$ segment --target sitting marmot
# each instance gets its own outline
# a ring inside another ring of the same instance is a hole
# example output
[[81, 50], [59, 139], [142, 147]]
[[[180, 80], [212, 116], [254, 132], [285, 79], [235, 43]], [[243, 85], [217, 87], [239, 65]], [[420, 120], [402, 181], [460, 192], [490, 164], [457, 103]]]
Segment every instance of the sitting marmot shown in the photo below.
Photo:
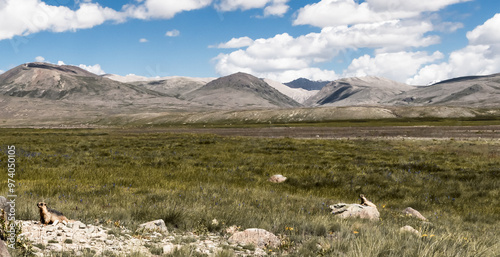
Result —
[[375, 204], [374, 204], [370, 201], [362, 194], [360, 194], [361, 204], [361, 205], [377, 208]]
[[61, 222], [65, 223], [70, 221], [60, 212], [47, 207], [46, 203], [42, 202], [41, 202], [36, 205], [39, 209], [40, 215], [40, 219], [41, 223], [46, 225], [48, 224], [52, 224], [57, 221], [57, 222]]

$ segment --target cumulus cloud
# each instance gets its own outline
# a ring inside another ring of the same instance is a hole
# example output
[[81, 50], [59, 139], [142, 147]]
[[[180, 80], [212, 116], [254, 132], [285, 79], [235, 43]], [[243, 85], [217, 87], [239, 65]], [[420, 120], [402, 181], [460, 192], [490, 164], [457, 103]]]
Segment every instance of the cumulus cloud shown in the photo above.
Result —
[[425, 64], [433, 63], [437, 60], [441, 59], [445, 56], [441, 52], [437, 51], [430, 55], [426, 52], [403, 52], [377, 54], [373, 57], [366, 55], [360, 57], [353, 60], [347, 69], [344, 73], [344, 77], [358, 77], [372, 75], [380, 76], [405, 83], [407, 79], [412, 76]]
[[211, 46], [211, 48], [215, 48], [213, 47], [220, 48], [240, 48], [250, 46], [254, 42], [253, 39], [252, 39], [248, 37], [241, 37], [239, 38], [233, 38], [229, 41], [225, 43], [222, 43], [216, 46]]
[[0, 74], [3, 74], [5, 71], [4, 70], [0, 70]]
[[378, 23], [349, 26], [326, 27], [318, 33], [310, 33], [296, 38], [286, 33], [280, 34], [270, 38], [264, 38], [253, 40], [244, 38], [232, 39], [220, 46], [234, 46], [241, 42], [249, 43], [247, 49], [241, 49], [225, 54], [221, 54], [214, 59], [216, 63], [215, 68], [220, 75], [225, 75], [240, 71], [256, 74], [268, 74], [269, 79], [273, 76], [282, 77], [286, 74], [303, 72], [308, 74], [307, 78], [313, 78], [315, 73], [322, 78], [329, 77], [329, 79], [336, 76], [335, 72], [322, 70], [314, 67], [321, 63], [330, 61], [340, 54], [350, 49], [365, 48], [378, 48], [380, 53], [414, 47], [427, 46], [439, 42], [439, 38], [432, 36], [425, 36], [425, 33], [432, 30], [432, 25], [426, 22], [414, 23], [404, 23], [400, 21], [388, 21]]
[[436, 11], [449, 5], [470, 0], [407, 0], [403, 1], [399, 0], [367, 0], [361, 3], [353, 0], [323, 0], [317, 3], [307, 5], [299, 10], [293, 25], [310, 25], [319, 27], [323, 27], [343, 25], [349, 25], [363, 23], [368, 23], [392, 20], [397, 19], [405, 19], [415, 17], [426, 11]]
[[62, 65], [66, 65], [63, 61], [59, 61], [58, 60], [57, 65], [61, 66]]
[[53, 6], [39, 0], [2, 0], [0, 7], [0, 40], [5, 39], [9, 39], [15, 36], [24, 36], [41, 31], [47, 30], [55, 32], [72, 31], [89, 28], [103, 23], [107, 21], [123, 22], [126, 18], [124, 14], [107, 7], [103, 7], [96, 3], [80, 3], [78, 10], [72, 10], [63, 6]]
[[83, 69], [88, 71], [97, 75], [101, 75], [106, 74], [99, 64], [91, 65], [87, 65], [81, 64], [77, 67], [79, 67]]
[[459, 50], [455, 51], [450, 54], [447, 62], [428, 65], [420, 69], [416, 75], [406, 81], [412, 84], [426, 84], [451, 78], [470, 75], [485, 75], [500, 72], [500, 37], [497, 32], [500, 21], [500, 13], [496, 15], [471, 31], [466, 34], [469, 41], [469, 45]]
[[138, 42], [142, 43], [146, 43], [149, 41], [145, 38], [142, 38], [138, 40], [140, 41]]
[[180, 35], [180, 31], [176, 30], [178, 29], [172, 29], [174, 30], [167, 31], [165, 35], [165, 36], [170, 37], [176, 37]]
[[35, 56], [35, 61], [38, 62], [45, 62], [45, 58], [41, 56], [37, 56], [36, 58]]
[[213, 0], [150, 0], [140, 1], [136, 4], [123, 5], [121, 12], [89, 1], [77, 1], [78, 9], [74, 10], [64, 6], [58, 6], [50, 5], [40, 0], [0, 0], [0, 40], [13, 38], [15, 36], [25, 36], [42, 31], [63, 32], [91, 28], [109, 21], [119, 23], [124, 22], [131, 18], [140, 19], [170, 19], [180, 12], [195, 10], [209, 6]]
[[477, 27], [473, 30], [467, 33], [467, 37], [471, 45], [481, 45], [500, 44], [500, 35], [499, 31], [500, 25], [500, 12], [492, 18], [485, 22], [484, 24]]

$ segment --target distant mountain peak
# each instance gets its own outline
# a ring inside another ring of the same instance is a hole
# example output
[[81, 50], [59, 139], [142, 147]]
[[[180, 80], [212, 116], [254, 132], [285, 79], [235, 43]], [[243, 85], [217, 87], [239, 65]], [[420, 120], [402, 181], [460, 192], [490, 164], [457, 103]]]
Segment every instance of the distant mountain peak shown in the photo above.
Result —
[[300, 88], [308, 90], [320, 90], [331, 81], [313, 81], [306, 78], [299, 78], [290, 82], [284, 83], [286, 85], [291, 88]]

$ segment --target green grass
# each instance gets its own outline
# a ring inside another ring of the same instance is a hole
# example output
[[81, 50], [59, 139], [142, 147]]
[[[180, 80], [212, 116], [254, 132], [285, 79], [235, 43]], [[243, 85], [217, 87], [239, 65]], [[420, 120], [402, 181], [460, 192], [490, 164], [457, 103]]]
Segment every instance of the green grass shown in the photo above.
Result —
[[[265, 249], [292, 256], [469, 256], [495, 256], [500, 250], [498, 241], [500, 228], [500, 141], [487, 140], [330, 140], [264, 139], [202, 135], [155, 133], [124, 133], [111, 130], [53, 130], [1, 129], [0, 134], [0, 167], [6, 167], [6, 153], [7, 145], [15, 145], [17, 150], [16, 183], [17, 202], [16, 213], [18, 219], [39, 219], [36, 203], [43, 200], [52, 208], [63, 212], [68, 218], [90, 223], [112, 221], [133, 229], [140, 223], [157, 219], [164, 219], [170, 230], [223, 233], [225, 226], [236, 225], [246, 228], [262, 228], [282, 236], [283, 246], [278, 249]], [[340, 220], [330, 214], [328, 206], [338, 202], [358, 202], [357, 197], [361, 192], [379, 207], [382, 220], [376, 223], [359, 220]], [[401, 210], [409, 206], [420, 211], [431, 222], [425, 223], [402, 215]], [[398, 228], [408, 224], [427, 235], [422, 237], [400, 233]], [[272, 184], [266, 181], [273, 174], [282, 174], [289, 178], [284, 184]], [[193, 249], [185, 247], [170, 256], [183, 256], [192, 253]], [[7, 181], [6, 168], [1, 168], [0, 181]], [[219, 225], [212, 224], [212, 219], [218, 219]]]

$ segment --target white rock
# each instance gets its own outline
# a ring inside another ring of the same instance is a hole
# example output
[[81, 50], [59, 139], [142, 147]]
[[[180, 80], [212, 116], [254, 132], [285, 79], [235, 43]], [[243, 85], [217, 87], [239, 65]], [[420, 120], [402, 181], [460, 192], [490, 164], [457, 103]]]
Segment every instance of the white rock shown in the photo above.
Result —
[[412, 233], [416, 235], [420, 236], [420, 232], [415, 229], [412, 227], [408, 225], [407, 226], [401, 227], [400, 230], [402, 232], [407, 232]]
[[180, 249], [181, 247], [180, 245], [168, 244], [163, 246], [163, 255], [165, 255], [169, 254], [173, 252], [177, 249]]
[[228, 240], [230, 243], [234, 243], [242, 245], [247, 245], [251, 244], [255, 246], [260, 248], [267, 247], [278, 247], [281, 243], [278, 237], [271, 233], [263, 229], [252, 228], [241, 232], [237, 232], [232, 235]]
[[332, 213], [342, 218], [359, 218], [373, 220], [379, 220], [380, 214], [377, 209], [378, 208], [357, 204], [352, 204], [338, 203], [329, 207], [332, 209]]
[[149, 222], [139, 225], [138, 229], [136, 230], [139, 232], [151, 232], [168, 233], [168, 230], [166, 226], [164, 221], [162, 219], [158, 219], [160, 220], [157, 220]]
[[276, 174], [278, 175], [274, 175], [269, 178], [268, 181], [274, 183], [282, 183], [286, 181], [287, 177], [282, 176], [284, 175]]
[[427, 221], [427, 217], [426, 219], [421, 213], [414, 209], [410, 207], [408, 207], [402, 211], [402, 213], [408, 216], [414, 217], [423, 221]]

